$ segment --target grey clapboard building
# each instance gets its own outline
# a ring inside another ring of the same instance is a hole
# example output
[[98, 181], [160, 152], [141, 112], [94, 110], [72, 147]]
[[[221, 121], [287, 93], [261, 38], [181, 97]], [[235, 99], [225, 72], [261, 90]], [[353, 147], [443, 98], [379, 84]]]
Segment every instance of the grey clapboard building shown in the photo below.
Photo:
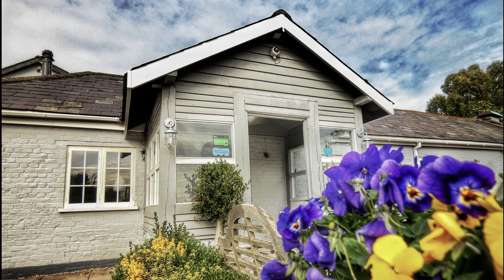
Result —
[[[108, 263], [127, 250], [129, 241], [140, 242], [150, 232], [155, 212], [161, 219], [176, 223], [183, 223], [200, 240], [213, 240], [216, 225], [201, 220], [192, 210], [192, 198], [187, 178], [200, 165], [221, 158], [240, 167], [242, 176], [251, 183], [245, 195], [245, 202], [262, 207], [274, 217], [285, 206], [294, 206], [321, 193], [325, 181], [322, 171], [340, 160], [343, 154], [351, 150], [360, 150], [367, 144], [364, 123], [371, 123], [381, 117], [394, 114], [393, 103], [292, 20], [286, 12], [279, 10], [269, 17], [204, 42], [132, 68], [123, 75], [88, 72], [73, 73], [46, 71], [26, 77], [26, 70], [2, 72], [2, 266], [4, 274]], [[499, 148], [502, 158], [502, 137]], [[44, 62], [52, 63], [52, 56]]]

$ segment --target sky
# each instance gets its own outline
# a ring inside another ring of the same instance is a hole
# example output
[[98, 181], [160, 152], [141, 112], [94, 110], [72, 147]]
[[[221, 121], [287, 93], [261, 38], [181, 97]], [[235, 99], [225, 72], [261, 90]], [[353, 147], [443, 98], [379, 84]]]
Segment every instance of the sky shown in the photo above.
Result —
[[396, 108], [411, 109], [423, 111], [429, 98], [440, 91], [440, 87], [446, 76], [472, 64], [479, 64], [484, 68], [493, 61], [503, 59], [503, 0], [467, 1], [463, 0], [397, 1], [379, 0], [375, 1], [361, 0], [317, 0], [313, 1], [279, 0], [274, 1], [250, 0], [219, 1], [215, 0], [161, 0], [157, 1], [119, 0], [112, 1], [74, 0], [2, 0], [2, 67], [33, 57], [45, 49], [53, 50], [55, 57], [55, 64], [71, 72], [93, 71], [122, 74], [132, 67], [269, 16], [279, 8], [285, 9], [297, 23], [314, 36], [342, 60], [368, 80], [377, 88], [396, 103]]

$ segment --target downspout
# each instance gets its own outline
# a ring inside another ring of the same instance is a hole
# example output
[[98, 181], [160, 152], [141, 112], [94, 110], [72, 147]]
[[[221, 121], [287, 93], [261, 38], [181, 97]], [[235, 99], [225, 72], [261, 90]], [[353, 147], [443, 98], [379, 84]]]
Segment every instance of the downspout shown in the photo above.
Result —
[[419, 161], [420, 157], [419, 156], [418, 151], [422, 146], [422, 142], [420, 141], [418, 141], [416, 145], [413, 149], [414, 159], [414, 164], [415, 166], [419, 166]]

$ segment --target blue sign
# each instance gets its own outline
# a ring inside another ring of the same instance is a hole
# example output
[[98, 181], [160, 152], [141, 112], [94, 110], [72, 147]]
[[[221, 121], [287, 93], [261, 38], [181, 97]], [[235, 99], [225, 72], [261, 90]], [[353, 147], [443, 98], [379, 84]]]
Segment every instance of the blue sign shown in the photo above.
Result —
[[333, 152], [331, 147], [327, 146], [325, 148], [324, 146], [323, 152], [324, 156], [329, 157], [333, 155]]
[[213, 147], [212, 152], [213, 156], [216, 157], [229, 157], [230, 155], [230, 149], [228, 148], [217, 147]]

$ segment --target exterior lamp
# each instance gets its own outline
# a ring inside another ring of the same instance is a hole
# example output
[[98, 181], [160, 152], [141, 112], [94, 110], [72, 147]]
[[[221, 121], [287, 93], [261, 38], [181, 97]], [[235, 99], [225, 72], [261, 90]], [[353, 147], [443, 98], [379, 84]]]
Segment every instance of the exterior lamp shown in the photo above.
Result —
[[177, 135], [176, 126], [176, 122], [174, 119], [168, 118], [164, 121], [165, 132], [164, 130], [164, 134], [165, 142], [166, 144], [167, 142], [168, 146], [174, 146], [176, 143], [176, 133]]
[[362, 138], [362, 143], [363, 149], [367, 149], [368, 148], [371, 141], [372, 140], [365, 129], [361, 130], [362, 131], [357, 132], [357, 136], [360, 138]]

